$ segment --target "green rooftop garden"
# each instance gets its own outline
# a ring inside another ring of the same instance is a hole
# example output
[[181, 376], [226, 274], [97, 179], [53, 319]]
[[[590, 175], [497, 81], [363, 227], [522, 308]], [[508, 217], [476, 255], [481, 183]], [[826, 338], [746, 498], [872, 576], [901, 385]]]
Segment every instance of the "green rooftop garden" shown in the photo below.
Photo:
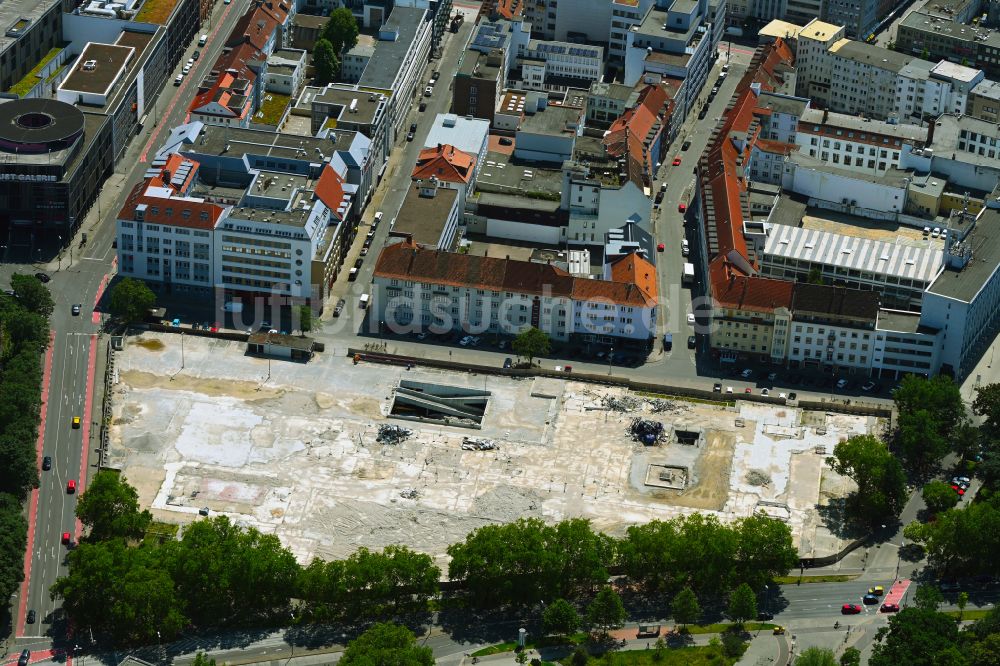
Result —
[[10, 88], [7, 92], [22, 96], [28, 93], [41, 79], [39, 72], [54, 58], [63, 50], [60, 46], [49, 50], [45, 56], [19, 81]]
[[291, 96], [274, 93], [266, 93], [263, 100], [260, 108], [255, 115], [253, 120], [257, 123], [276, 126], [281, 120], [291, 101]]
[[146, 0], [134, 20], [138, 22], [144, 22], [165, 25], [178, 0]]

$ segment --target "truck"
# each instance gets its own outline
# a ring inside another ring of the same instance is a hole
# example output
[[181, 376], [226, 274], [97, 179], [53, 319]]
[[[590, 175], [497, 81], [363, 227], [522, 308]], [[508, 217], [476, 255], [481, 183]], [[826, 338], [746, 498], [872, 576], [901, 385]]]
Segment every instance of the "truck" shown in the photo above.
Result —
[[202, 34], [199, 39], [198, 44], [199, 46], [203, 47], [205, 46], [207, 42], [208, 36], [207, 34]]
[[692, 263], [685, 262], [683, 265], [682, 285], [687, 286], [693, 285], [695, 276], [694, 267]]

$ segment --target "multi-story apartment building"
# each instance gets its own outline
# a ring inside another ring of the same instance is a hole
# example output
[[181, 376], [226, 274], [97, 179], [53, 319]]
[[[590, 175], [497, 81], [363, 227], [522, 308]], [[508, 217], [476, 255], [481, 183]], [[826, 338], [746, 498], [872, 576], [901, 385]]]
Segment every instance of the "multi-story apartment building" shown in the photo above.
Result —
[[528, 90], [564, 90], [569, 87], [588, 88], [592, 82], [600, 80], [603, 76], [604, 62], [604, 50], [600, 47], [531, 39], [526, 45], [519, 49], [517, 61], [520, 76], [512, 75], [516, 87]]
[[600, 126], [606, 126], [614, 121], [628, 109], [634, 106], [638, 98], [638, 90], [633, 86], [627, 86], [622, 84], [599, 81], [595, 81], [590, 87], [587, 99], [587, 109], [586, 116], [588, 125], [594, 123]]
[[875, 355], [876, 337], [875, 329], [879, 311], [879, 296], [875, 292], [802, 283], [794, 284], [791, 307], [792, 316], [785, 355], [789, 367], [806, 367], [827, 368], [837, 372], [861, 372], [867, 374], [871, 367]]
[[608, 43], [608, 62], [612, 64], [623, 65], [628, 46], [628, 33], [632, 28], [640, 25], [653, 4], [653, 0], [612, 0], [612, 12]]
[[539, 39], [583, 43], [608, 43], [611, 31], [613, 0], [576, 0], [567, 3], [563, 0], [532, 0], [525, 3], [524, 17], [531, 25], [531, 35]]
[[812, 100], [816, 106], [838, 112], [882, 119], [891, 118], [913, 118], [921, 120], [943, 113], [960, 113], [964, 111], [968, 94], [983, 77], [981, 71], [947, 62], [934, 63], [871, 44], [843, 38], [843, 27], [814, 21], [798, 32], [797, 69], [797, 93]]
[[386, 21], [379, 29], [374, 51], [357, 83], [361, 88], [386, 95], [389, 100], [387, 112], [390, 143], [395, 142], [397, 136], [406, 125], [406, 117], [410, 102], [418, 92], [422, 74], [428, 63], [432, 44], [432, 24], [425, 9], [398, 6], [394, 8]]
[[693, 106], [706, 80], [716, 53], [716, 28], [721, 28], [721, 24], [713, 24], [711, 13], [719, 5], [711, 5], [705, 0], [675, 0], [668, 9], [654, 8], [647, 12], [641, 25], [629, 30], [624, 81], [625, 85], [634, 85], [648, 72], [681, 82], [675, 97], [678, 110], [684, 118]]
[[985, 79], [980, 81], [970, 90], [966, 107], [967, 114], [980, 119], [995, 123], [1000, 122], [1000, 82]]
[[991, 78], [1000, 78], [1000, 33], [980, 25], [970, 25], [952, 15], [934, 10], [931, 6], [925, 5], [922, 9], [908, 14], [900, 23], [897, 30], [896, 48], [899, 52], [931, 60], [944, 59], [954, 63], [981, 69]]
[[879, 175], [899, 167], [903, 155], [914, 149], [923, 147], [927, 140], [928, 132], [927, 128], [915, 125], [891, 123], [807, 108], [797, 120], [793, 142], [798, 146], [800, 152], [827, 163], [849, 167]]
[[618, 350], [633, 347], [649, 349], [652, 345], [657, 313], [657, 285], [654, 265], [632, 253], [606, 266], [605, 279], [580, 278], [549, 264], [429, 250], [406, 241], [384, 247], [376, 264], [373, 280], [373, 312], [392, 330], [466, 331], [473, 334], [486, 333], [513, 335], [532, 325], [556, 340], [601, 348], [611, 344]]

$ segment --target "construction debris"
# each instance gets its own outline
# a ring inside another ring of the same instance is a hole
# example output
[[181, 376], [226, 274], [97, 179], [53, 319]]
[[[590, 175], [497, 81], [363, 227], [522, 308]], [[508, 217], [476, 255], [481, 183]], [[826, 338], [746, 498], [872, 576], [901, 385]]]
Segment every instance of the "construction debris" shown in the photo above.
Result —
[[410, 488], [404, 490], [400, 493], [400, 497], [404, 499], [409, 499], [414, 500], [419, 498], [419, 493], [416, 489]]
[[642, 401], [630, 396], [623, 396], [605, 395], [602, 399], [602, 406], [612, 411], [623, 412], [632, 411], [640, 407]]
[[771, 476], [764, 471], [757, 469], [749, 469], [746, 475], [746, 482], [753, 486], [768, 486], [771, 482]]
[[650, 408], [653, 413], [674, 412], [683, 411], [687, 409], [686, 405], [677, 402], [656, 398], [658, 399], [649, 399], [647, 402]]
[[629, 431], [634, 440], [638, 441], [647, 446], [651, 446], [667, 438], [665, 428], [661, 422], [635, 418], [629, 427]]
[[499, 445], [494, 441], [486, 438], [470, 437], [464, 437], [461, 447], [463, 450], [474, 451], [482, 451], [495, 450], [499, 449]]
[[389, 424], [383, 424], [379, 426], [377, 441], [378, 443], [394, 445], [403, 442], [411, 436], [412, 430], [397, 425]]

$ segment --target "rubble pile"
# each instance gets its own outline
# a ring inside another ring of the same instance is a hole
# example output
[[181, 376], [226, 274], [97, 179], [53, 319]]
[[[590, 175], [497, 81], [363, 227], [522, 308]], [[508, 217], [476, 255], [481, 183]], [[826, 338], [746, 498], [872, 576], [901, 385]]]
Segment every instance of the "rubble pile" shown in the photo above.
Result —
[[499, 449], [499, 445], [495, 441], [483, 438], [471, 437], [465, 437], [461, 446], [462, 450], [473, 451], [482, 451], [495, 450]]
[[639, 418], [635, 418], [629, 427], [629, 431], [634, 440], [642, 443], [648, 446], [652, 446], [666, 438], [666, 432], [662, 422], [648, 420]]
[[401, 443], [411, 436], [412, 430], [403, 427], [398, 425], [388, 424], [381, 424], [379, 428], [377, 439], [379, 443], [392, 445]]
[[630, 396], [624, 396], [604, 395], [601, 402], [603, 407], [612, 411], [623, 412], [633, 411], [638, 408], [642, 404], [639, 400]]

